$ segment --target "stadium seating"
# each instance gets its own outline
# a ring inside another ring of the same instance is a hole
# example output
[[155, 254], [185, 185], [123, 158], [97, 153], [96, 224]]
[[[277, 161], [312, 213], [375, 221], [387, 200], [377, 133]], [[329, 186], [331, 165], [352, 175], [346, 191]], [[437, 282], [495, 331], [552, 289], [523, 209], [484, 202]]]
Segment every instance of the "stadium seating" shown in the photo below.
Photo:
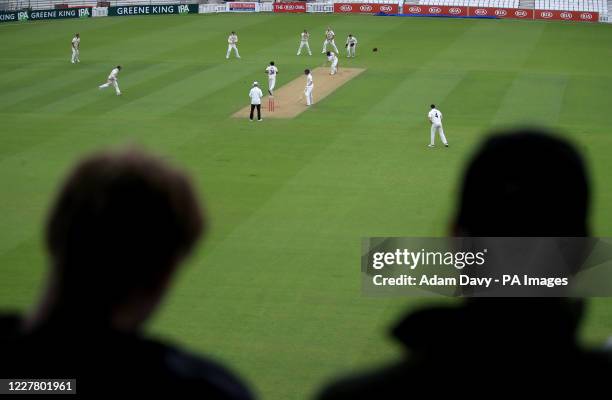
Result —
[[585, 11], [598, 12], [607, 14], [608, 9], [606, 0], [535, 0], [535, 8], [538, 9], [558, 10], [573, 11]]
[[[96, 7], [98, 0], [27, 0], [13, 0], [1, 2], [3, 9], [10, 10], [18, 10], [28, 8], [36, 10], [54, 9], [57, 4], [60, 3], [65, 4], [70, 7], [82, 6], [91, 7]], [[196, 2], [197, 1], [177, 0], [126, 0], [112, 1], [113, 6], [153, 5], [174, 4], [180, 3], [185, 4]]]
[[[606, 15], [608, 11], [607, 0], [535, 0], [535, 9], [575, 11], [582, 11], [599, 12]], [[419, 0], [418, 4], [423, 5], [461, 6], [480, 7], [519, 8], [519, 0]]]

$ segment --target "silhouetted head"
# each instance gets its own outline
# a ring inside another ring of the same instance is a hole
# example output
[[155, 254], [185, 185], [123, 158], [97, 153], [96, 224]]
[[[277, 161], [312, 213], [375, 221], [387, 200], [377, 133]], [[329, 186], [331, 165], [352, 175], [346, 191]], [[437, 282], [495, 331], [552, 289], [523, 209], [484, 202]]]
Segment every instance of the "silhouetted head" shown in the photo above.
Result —
[[176, 267], [191, 250], [204, 229], [204, 220], [191, 184], [185, 175], [159, 159], [137, 150], [115, 152], [101, 152], [85, 159], [76, 166], [63, 186], [50, 212], [46, 234], [46, 241], [52, 264], [51, 276], [46, 300], [53, 313], [61, 314], [63, 309], [81, 309], [87, 312], [78, 318], [100, 319], [103, 324], [117, 310], [127, 305], [130, 311], [140, 310], [133, 315], [123, 317], [144, 320], [155, 307]]
[[455, 221], [455, 233], [461, 236], [509, 236], [514, 237], [527, 236], [579, 237], [588, 235], [587, 219], [589, 203], [589, 190], [585, 166], [581, 157], [572, 145], [565, 140], [535, 129], [524, 129], [500, 132], [486, 140], [468, 165], [461, 190], [459, 205]]
[[430, 107], [432, 109], [434, 109], [436, 107], [435, 104], [431, 104]]
[[309, 73], [311, 72], [310, 69], [305, 69], [304, 71], [305, 75], [311, 74]]
[[235, 33], [235, 31], [231, 31], [231, 34], [234, 35]]
[[327, 56], [330, 56], [331, 54], [330, 50], [329, 52], [328, 50], [326, 53]]
[[121, 71], [122, 67], [121, 65], [117, 65], [116, 67], [119, 71], [120, 69]]
[[276, 65], [275, 64], [274, 61], [271, 61], [270, 64], [272, 66]]
[[77, 33], [74, 35], [78, 38], [81, 36], [79, 35], [81, 34]]

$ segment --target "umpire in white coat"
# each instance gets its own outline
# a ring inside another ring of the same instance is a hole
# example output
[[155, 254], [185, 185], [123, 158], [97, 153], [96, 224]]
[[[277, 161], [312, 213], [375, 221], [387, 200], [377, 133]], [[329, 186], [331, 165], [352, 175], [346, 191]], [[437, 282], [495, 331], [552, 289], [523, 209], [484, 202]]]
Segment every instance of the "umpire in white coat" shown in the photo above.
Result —
[[258, 121], [262, 121], [261, 114], [261, 101], [263, 94], [261, 90], [258, 85], [258, 81], [254, 81], [251, 89], [249, 93], [249, 96], [251, 100], [250, 115], [250, 120], [253, 121], [255, 107], [257, 109], [257, 113]]

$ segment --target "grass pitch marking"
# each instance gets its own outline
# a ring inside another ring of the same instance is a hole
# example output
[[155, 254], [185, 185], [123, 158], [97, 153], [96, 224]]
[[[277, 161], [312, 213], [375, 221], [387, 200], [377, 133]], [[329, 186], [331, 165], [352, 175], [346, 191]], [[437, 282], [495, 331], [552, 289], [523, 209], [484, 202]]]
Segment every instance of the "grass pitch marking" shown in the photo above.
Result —
[[[274, 111], [269, 113], [268, 108], [267, 94], [262, 100], [262, 118], [293, 118], [297, 116], [308, 109], [305, 100], [304, 91], [306, 80], [305, 75], [302, 75], [279, 88], [274, 91]], [[313, 96], [314, 106], [343, 85], [366, 70], [362, 68], [340, 68], [337, 74], [333, 75], [329, 75], [329, 67], [319, 67], [312, 70], [314, 85]], [[249, 118], [250, 106], [247, 106], [232, 115], [235, 118]], [[264, 93], [267, 93], [267, 81], [261, 81], [261, 88]]]

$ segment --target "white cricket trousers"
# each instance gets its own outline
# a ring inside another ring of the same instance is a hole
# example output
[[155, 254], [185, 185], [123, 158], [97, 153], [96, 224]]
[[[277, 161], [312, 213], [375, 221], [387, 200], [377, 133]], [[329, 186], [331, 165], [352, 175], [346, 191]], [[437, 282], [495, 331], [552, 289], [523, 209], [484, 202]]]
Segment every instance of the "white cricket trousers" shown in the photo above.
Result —
[[337, 58], [332, 62], [331, 67], [331, 69], [330, 74], [333, 75], [337, 73], [338, 58], [337, 60]]
[[312, 105], [313, 103], [313, 97], [312, 93], [313, 89], [313, 86], [307, 86], [305, 89], [304, 93], [306, 98], [306, 104], [308, 105]]
[[442, 124], [432, 124], [431, 127], [431, 140], [430, 145], [434, 145], [436, 131], [438, 131], [441, 140], [443, 144], [447, 145], [447, 140], [444, 133]]
[[357, 46], [355, 45], [351, 47], [350, 44], [347, 47], [347, 57], [355, 57], [356, 52], [356, 48]]
[[120, 95], [121, 93], [118, 83], [116, 79], [112, 80], [108, 80], [106, 83], [99, 86], [99, 89], [104, 89], [110, 87], [108, 86], [113, 86], [115, 89], [117, 95]]
[[275, 77], [270, 77], [268, 81], [269, 85], [269, 92], [271, 92], [273, 91], [275, 87], [276, 79]]
[[237, 58], [241, 58], [240, 57], [236, 44], [228, 44], [228, 47], [226, 55], [226, 59], [229, 59], [232, 48], [234, 50]]
[[312, 55], [311, 50], [307, 41], [301, 41], [297, 54], [297, 55], [301, 55], [302, 48], [304, 48], [304, 46], [307, 50], [309, 55]]
[[72, 48], [72, 53], [71, 62], [73, 63], [80, 62], [79, 57], [79, 50]]
[[328, 40], [326, 38], [323, 44], [323, 48], [322, 53], [325, 53], [327, 50], [327, 46], [328, 44], [332, 46], [335, 52], [338, 54], [339, 52], [336, 46], [335, 41], [336, 40]]

